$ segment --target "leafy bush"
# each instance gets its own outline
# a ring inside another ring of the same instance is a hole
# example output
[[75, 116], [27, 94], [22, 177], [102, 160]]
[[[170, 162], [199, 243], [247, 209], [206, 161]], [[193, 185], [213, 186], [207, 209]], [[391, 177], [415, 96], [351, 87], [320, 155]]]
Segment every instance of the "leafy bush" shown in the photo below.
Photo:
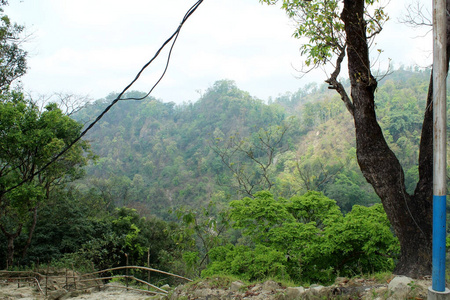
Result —
[[217, 247], [210, 251], [210, 256], [213, 262], [208, 267], [206, 270], [202, 271], [202, 277], [216, 275], [214, 274], [234, 275], [244, 280], [261, 280], [268, 277], [275, 278], [284, 279], [289, 277], [286, 271], [286, 258], [284, 254], [278, 250], [261, 245], [258, 245], [253, 249], [247, 246], [234, 246], [230, 244], [229, 245]]
[[335, 202], [318, 192], [309, 192], [301, 196], [295, 196], [288, 200], [284, 199], [275, 200], [270, 192], [258, 192], [253, 199], [247, 197], [239, 201], [232, 201], [230, 214], [233, 227], [242, 230], [243, 235], [251, 238], [254, 247], [239, 245], [230, 245], [213, 248], [209, 253], [212, 262], [201, 275], [226, 274], [235, 275], [247, 280], [260, 279], [267, 277], [284, 277], [299, 281], [332, 282], [337, 275], [351, 276], [356, 274], [392, 270], [394, 266], [394, 260], [399, 250], [397, 239], [392, 234], [386, 215], [380, 203], [371, 207], [354, 206], [351, 212], [343, 216]]

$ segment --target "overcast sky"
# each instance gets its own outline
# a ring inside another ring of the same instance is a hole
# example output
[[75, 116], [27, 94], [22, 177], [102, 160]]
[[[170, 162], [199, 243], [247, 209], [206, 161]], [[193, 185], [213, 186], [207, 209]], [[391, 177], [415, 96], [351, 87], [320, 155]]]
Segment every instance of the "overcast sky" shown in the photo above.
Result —
[[[23, 0], [11, 0], [5, 11], [13, 21], [26, 26], [27, 32], [33, 34], [26, 45], [29, 55], [28, 61], [29, 67], [28, 73], [22, 80], [25, 90], [35, 94], [48, 94], [59, 92], [87, 95], [93, 99], [99, 99], [113, 92], [119, 92], [125, 87], [168, 37], [175, 31], [188, 8], [194, 4], [195, 0]], [[261, 5], [257, 0], [205, 0], [184, 26], [175, 47], [169, 69], [164, 79], [154, 91], [153, 96], [166, 102], [173, 101], [177, 103], [197, 100], [200, 94], [218, 80], [229, 79], [236, 81], [238, 87], [263, 100], [289, 91], [293, 92], [309, 82], [322, 82], [327, 77], [323, 70], [318, 70], [299, 79], [297, 69], [301, 68], [302, 59], [299, 52], [300, 41], [291, 37], [295, 28], [282, 10], [274, 6]], [[425, 38], [421, 37], [426, 30], [414, 30], [396, 21], [412, 0], [392, 0], [386, 9], [392, 17], [377, 41], [376, 49], [384, 49], [380, 62], [386, 65], [390, 58], [395, 64], [427, 66], [431, 63], [432, 40], [430, 34]], [[162, 53], [158, 63], [153, 64], [132, 89], [146, 91], [152, 86], [163, 69], [166, 53]]]

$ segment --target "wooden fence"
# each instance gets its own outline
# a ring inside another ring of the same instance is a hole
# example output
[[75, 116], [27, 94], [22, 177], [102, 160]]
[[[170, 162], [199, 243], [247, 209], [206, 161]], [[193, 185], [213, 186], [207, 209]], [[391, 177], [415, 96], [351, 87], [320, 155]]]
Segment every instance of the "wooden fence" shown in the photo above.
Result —
[[[77, 273], [74, 269], [70, 270], [68, 269], [58, 270], [50, 269], [49, 266], [46, 270], [28, 271], [0, 271], [0, 280], [9, 283], [16, 282], [19, 288], [26, 284], [36, 286], [42, 295], [47, 296], [50, 290], [54, 289], [55, 287], [62, 288], [68, 291], [82, 291], [94, 288], [101, 289], [107, 287], [106, 282], [115, 278], [125, 278], [125, 286], [121, 285], [114, 285], [114, 288], [122, 288], [155, 295], [166, 295], [167, 291], [148, 282], [150, 278], [150, 272], [154, 272], [189, 281], [193, 280], [175, 274], [147, 267], [137, 266], [122, 266], [84, 274]], [[129, 274], [129, 269], [147, 271], [148, 275], [148, 281], [145, 281]], [[126, 275], [115, 275], [109, 276], [101, 275], [125, 269]], [[142, 286], [146, 286], [147, 290], [139, 288], [130, 287], [130, 282], [138, 283]]]

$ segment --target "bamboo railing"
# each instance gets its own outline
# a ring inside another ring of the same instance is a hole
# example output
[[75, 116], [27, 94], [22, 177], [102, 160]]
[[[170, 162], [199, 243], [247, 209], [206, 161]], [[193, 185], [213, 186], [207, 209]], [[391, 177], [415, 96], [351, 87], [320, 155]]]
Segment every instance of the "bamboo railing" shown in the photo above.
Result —
[[[149, 294], [158, 295], [167, 295], [167, 291], [148, 282], [131, 275], [124, 275], [102, 276], [99, 274], [126, 269], [124, 270], [135, 269], [159, 273], [188, 281], [192, 281], [191, 279], [171, 273], [147, 267], [139, 266], [121, 266], [102, 270], [84, 274], [76, 275], [75, 269], [72, 269], [72, 275], [68, 275], [68, 269], [65, 269], [64, 274], [50, 275], [50, 270], [48, 267], [45, 273], [33, 271], [0, 271], [0, 280], [3, 279], [8, 283], [13, 282], [17, 282], [19, 289], [23, 283], [35, 285], [39, 292], [46, 296], [48, 295], [49, 286], [48, 281], [52, 282], [56, 279], [65, 279], [65, 285], [62, 287], [69, 291], [84, 290], [86, 289], [86, 283], [94, 282], [96, 286], [90, 286], [90, 287], [105, 288], [109, 287], [103, 282], [116, 278], [126, 278], [126, 286], [114, 285], [114, 288], [122, 288], [133, 291], [137, 291]], [[147, 290], [137, 288], [129, 286], [129, 280], [132, 280], [136, 282], [147, 286]]]

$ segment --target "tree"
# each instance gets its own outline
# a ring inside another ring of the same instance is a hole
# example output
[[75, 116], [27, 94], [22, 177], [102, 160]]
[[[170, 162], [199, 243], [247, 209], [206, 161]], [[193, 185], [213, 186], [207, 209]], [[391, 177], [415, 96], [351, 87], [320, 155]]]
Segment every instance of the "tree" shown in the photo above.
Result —
[[23, 42], [22, 34], [24, 27], [11, 22], [8, 16], [4, 15], [1, 6], [6, 5], [8, 1], [1, 1], [0, 4], [0, 94], [8, 91], [12, 82], [25, 74], [27, 66], [26, 65], [26, 57], [27, 53], [19, 47], [21, 42]]
[[[432, 86], [430, 82], [427, 104], [422, 124], [419, 160], [419, 179], [413, 193], [409, 194], [407, 190], [403, 168], [396, 156], [388, 146], [376, 116], [375, 94], [377, 86], [377, 80], [372, 72], [369, 47], [374, 38], [382, 29], [383, 24], [389, 18], [381, 5], [376, 7], [378, 0], [344, 0], [343, 4], [336, 0], [291, 1], [283, 0], [282, 5], [290, 17], [298, 21], [298, 28], [294, 35], [298, 37], [307, 37], [310, 41], [302, 46], [302, 54], [307, 54], [306, 66], [315, 67], [329, 63], [335, 58], [334, 71], [326, 81], [331, 89], [336, 90], [352, 116], [355, 126], [358, 164], [364, 176], [381, 199], [389, 220], [401, 244], [401, 254], [395, 270], [396, 273], [416, 277], [431, 274], [432, 208], [432, 137]], [[338, 79], [343, 61], [346, 56], [351, 89], [350, 96]], [[278, 0], [260, 0], [273, 5]], [[450, 48], [447, 44], [448, 52]]]
[[[90, 157], [85, 155], [89, 148], [89, 144], [83, 141], [75, 145], [57, 160], [49, 164], [58, 153], [78, 137], [83, 126], [61, 112], [57, 105], [51, 103], [46, 105], [44, 110], [40, 110], [34, 102], [26, 99], [19, 88], [11, 88], [12, 82], [26, 73], [26, 52], [19, 47], [24, 40], [22, 33], [24, 28], [14, 23], [4, 14], [1, 7], [8, 4], [8, 0], [0, 0], [0, 6], [0, 229], [7, 239], [7, 251], [6, 262], [7, 266], [12, 265], [14, 254], [14, 241], [23, 231], [27, 231], [28, 237], [23, 250], [24, 255], [29, 247], [36, 224], [39, 204], [49, 197], [52, 188], [77, 178], [82, 174], [81, 166], [85, 165]], [[31, 224], [27, 230], [22, 230], [27, 223]]]
[[247, 280], [262, 279], [269, 277], [286, 277], [296, 281], [317, 281], [325, 283], [332, 283], [335, 276], [351, 276], [358, 272], [375, 272], [393, 270], [393, 260], [398, 252], [398, 242], [392, 233], [385, 213], [379, 203], [371, 207], [354, 206], [351, 212], [343, 216], [335, 201], [328, 198], [319, 192], [308, 192], [301, 196], [294, 196], [289, 199], [275, 199], [270, 192], [264, 191], [255, 194], [254, 198], [247, 197], [230, 202], [230, 214], [232, 227], [242, 230], [242, 234], [250, 238], [254, 245], [230, 245], [215, 247], [210, 252], [212, 262], [202, 274], [207, 276], [221, 273], [235, 275]]
[[223, 135], [218, 129], [214, 133], [215, 143], [209, 147], [219, 156], [226, 167], [231, 171], [235, 183], [235, 187], [238, 192], [251, 196], [256, 192], [264, 189], [269, 190], [274, 186], [274, 175], [273, 166], [276, 162], [276, 156], [279, 152], [283, 152], [283, 139], [290, 126], [291, 117], [285, 123], [276, 126], [272, 126], [267, 129], [261, 129], [248, 138], [241, 138], [238, 132], [226, 139], [221, 136]]
[[90, 159], [88, 142], [82, 141], [74, 145], [59, 159], [43, 169], [54, 156], [78, 137], [83, 126], [62, 113], [55, 103], [47, 105], [44, 111], [40, 111], [36, 105], [30, 101], [25, 99], [23, 93], [16, 91], [0, 94], [0, 229], [7, 239], [7, 267], [13, 263], [14, 251], [14, 241], [24, 230], [25, 224], [32, 224], [27, 228], [28, 238], [24, 251], [29, 247], [36, 224], [37, 212], [40, 204], [47, 199], [55, 186], [62, 186], [66, 183], [80, 177], [84, 171], [80, 168]]
[[[184, 249], [183, 256], [187, 268], [187, 272], [195, 276], [197, 272], [210, 262], [209, 253], [212, 248], [222, 243], [222, 236], [229, 227], [229, 217], [227, 211], [217, 211], [216, 203], [210, 202], [207, 208], [203, 208], [199, 211], [195, 209], [182, 207], [174, 211], [181, 224], [180, 231], [174, 237], [177, 242], [188, 248]], [[184, 241], [183, 244], [179, 242]], [[195, 251], [190, 251], [192, 249]], [[201, 256], [201, 261], [199, 256]]]

